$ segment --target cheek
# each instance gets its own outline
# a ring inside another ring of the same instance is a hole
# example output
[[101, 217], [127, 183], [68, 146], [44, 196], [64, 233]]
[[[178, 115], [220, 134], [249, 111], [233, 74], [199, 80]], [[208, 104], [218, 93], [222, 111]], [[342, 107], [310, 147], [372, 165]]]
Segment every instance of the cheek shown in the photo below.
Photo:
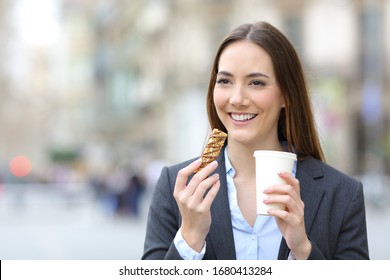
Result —
[[266, 94], [261, 94], [257, 96], [253, 99], [253, 102], [257, 104], [257, 106], [263, 109], [264, 110], [271, 111], [275, 111], [279, 112], [281, 108], [282, 108], [284, 103], [282, 97], [279, 95], [275, 95], [275, 93], [264, 93]]
[[226, 102], [224, 95], [217, 89], [214, 89], [213, 95], [213, 99], [215, 106], [217, 110], [217, 111], [221, 109], [224, 105]]

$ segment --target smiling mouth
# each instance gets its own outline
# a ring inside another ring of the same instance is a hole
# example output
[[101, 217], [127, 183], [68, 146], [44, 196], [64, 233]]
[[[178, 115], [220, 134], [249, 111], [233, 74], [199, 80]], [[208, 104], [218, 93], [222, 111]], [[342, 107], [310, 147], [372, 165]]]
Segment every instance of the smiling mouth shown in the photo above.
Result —
[[243, 122], [248, 121], [256, 117], [258, 115], [256, 114], [237, 114], [232, 113], [228, 114], [230, 115], [232, 119], [236, 121]]

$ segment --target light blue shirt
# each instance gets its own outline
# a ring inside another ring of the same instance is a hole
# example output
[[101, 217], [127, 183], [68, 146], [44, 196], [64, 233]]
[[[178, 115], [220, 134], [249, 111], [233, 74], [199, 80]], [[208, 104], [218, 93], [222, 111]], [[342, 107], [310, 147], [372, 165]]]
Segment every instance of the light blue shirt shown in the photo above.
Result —
[[[250, 226], [243, 216], [237, 202], [237, 194], [233, 179], [235, 174], [235, 171], [227, 155], [227, 149], [226, 147], [224, 153], [226, 171], [227, 185], [229, 204], [232, 222], [233, 233], [236, 253], [236, 258], [239, 260], [276, 260], [278, 256], [279, 248], [282, 236], [278, 228], [274, 217], [268, 216], [258, 215], [253, 228]], [[180, 229], [174, 240], [175, 245], [179, 253], [183, 259], [192, 259], [190, 260], [202, 259], [205, 253], [206, 243], [205, 243], [201, 252], [199, 253], [189, 247], [182, 237]], [[296, 162], [294, 165], [293, 175], [295, 176], [296, 170]]]
[[227, 155], [227, 149], [225, 149], [225, 161], [227, 176], [227, 185], [230, 210], [232, 221], [233, 232], [236, 254], [236, 259], [249, 260], [273, 260], [277, 259], [280, 244], [282, 236], [278, 228], [274, 217], [270, 216], [257, 215], [257, 217], [253, 228], [250, 226], [243, 216], [237, 202], [237, 191], [233, 179], [235, 175], [235, 171]]

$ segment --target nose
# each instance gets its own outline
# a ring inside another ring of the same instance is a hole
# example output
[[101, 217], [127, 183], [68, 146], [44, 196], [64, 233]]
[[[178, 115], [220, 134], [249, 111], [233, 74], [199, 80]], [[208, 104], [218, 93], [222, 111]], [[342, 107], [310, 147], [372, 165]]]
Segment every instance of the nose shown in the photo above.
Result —
[[230, 98], [230, 102], [233, 106], [237, 107], [241, 107], [248, 106], [249, 104], [249, 100], [245, 90], [241, 87], [237, 86], [232, 92], [232, 94]]

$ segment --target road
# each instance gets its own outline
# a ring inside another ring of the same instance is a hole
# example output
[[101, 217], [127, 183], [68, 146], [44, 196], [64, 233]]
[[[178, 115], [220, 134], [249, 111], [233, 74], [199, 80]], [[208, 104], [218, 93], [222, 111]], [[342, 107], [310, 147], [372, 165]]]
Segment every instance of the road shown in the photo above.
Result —
[[124, 217], [107, 213], [102, 206], [91, 194], [83, 194], [72, 198], [65, 196], [60, 192], [34, 186], [29, 186], [27, 190], [6, 191], [0, 199], [0, 259], [87, 259], [91, 260], [104, 259], [139, 259], [142, 253], [145, 228], [147, 200], [143, 204], [142, 215], [137, 218], [128, 216]]
[[[122, 217], [108, 214], [89, 193], [71, 199], [56, 191], [49, 191], [43, 188], [33, 187], [29, 191], [11, 190], [5, 190], [0, 196], [0, 259], [50, 259], [103, 260], [135, 260], [140, 259], [142, 253], [146, 222], [146, 218], [150, 195], [143, 198], [141, 216], [137, 218], [133, 217]], [[390, 260], [390, 244], [387, 240], [390, 230], [390, 203], [379, 206], [368, 201], [367, 206], [367, 224], [371, 259], [385, 259]]]

